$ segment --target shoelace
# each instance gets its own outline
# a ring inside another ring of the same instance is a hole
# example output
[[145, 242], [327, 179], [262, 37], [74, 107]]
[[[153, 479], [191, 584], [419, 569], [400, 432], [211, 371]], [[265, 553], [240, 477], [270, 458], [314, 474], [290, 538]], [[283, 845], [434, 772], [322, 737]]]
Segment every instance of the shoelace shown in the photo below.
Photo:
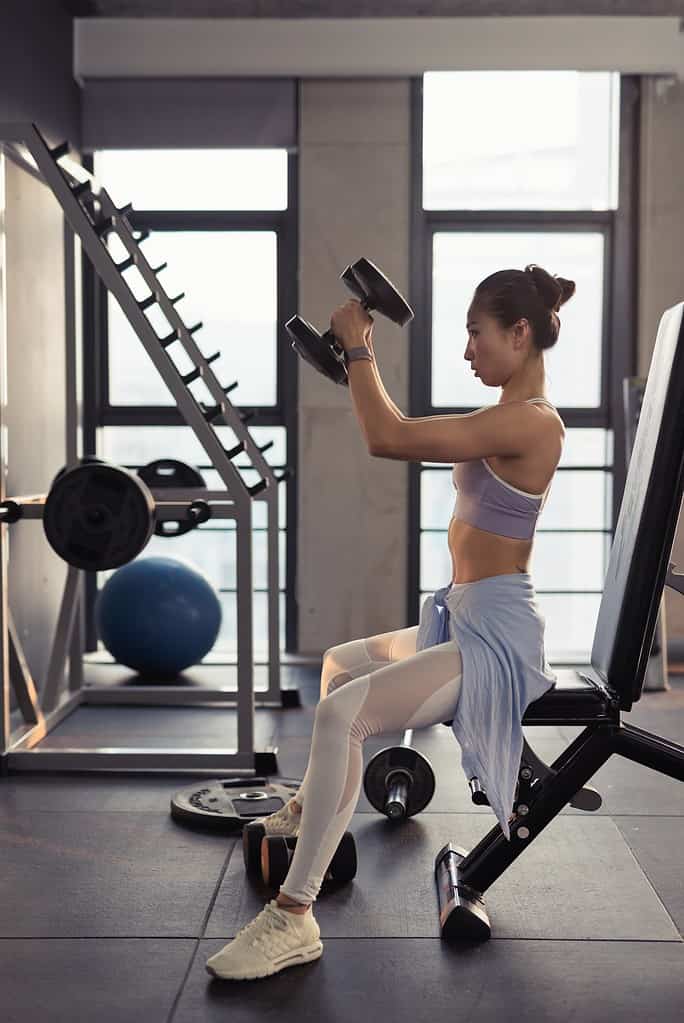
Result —
[[281, 931], [287, 930], [288, 925], [275, 909], [268, 903], [260, 915], [238, 932], [239, 935], [247, 935], [253, 932], [257, 926], [262, 927], [265, 922], [266, 929], [266, 933], [257, 935], [253, 940], [253, 944], [263, 946], [263, 940], [276, 928]]
[[284, 824], [289, 822], [290, 816], [290, 812], [287, 807], [287, 805], [284, 805], [272, 816]]

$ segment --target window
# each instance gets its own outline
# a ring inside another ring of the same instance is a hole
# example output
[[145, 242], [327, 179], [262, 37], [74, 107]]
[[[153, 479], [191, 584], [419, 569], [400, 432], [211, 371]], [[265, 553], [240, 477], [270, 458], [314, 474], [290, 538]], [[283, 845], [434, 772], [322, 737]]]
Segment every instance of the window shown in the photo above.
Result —
[[512, 267], [522, 268], [532, 261], [577, 283], [576, 295], [561, 310], [561, 331], [558, 343], [544, 356], [551, 399], [557, 407], [597, 407], [601, 404], [603, 309], [607, 234], [595, 229], [567, 231], [531, 231], [520, 228], [503, 233], [492, 230], [435, 232], [433, 236], [432, 403], [436, 406], [478, 406], [497, 402], [499, 395], [489, 390], [484, 394], [482, 383], [471, 375], [463, 357], [467, 341], [465, 314], [477, 283], [497, 270]]
[[617, 207], [619, 74], [563, 71], [471, 71], [425, 74], [424, 79], [423, 150], [424, 210], [603, 210]]
[[136, 210], [173, 211], [219, 211], [286, 210], [288, 206], [287, 154], [285, 150], [108, 150], [95, 153], [95, 175], [118, 205], [131, 201]]
[[[413, 249], [428, 266], [414, 268], [414, 281], [425, 281], [426, 294], [417, 294], [414, 339], [419, 339], [413, 357], [411, 404], [415, 415], [466, 412], [499, 402], [500, 390], [487, 388], [470, 374], [463, 357], [467, 341], [465, 318], [476, 285], [495, 270], [535, 263], [578, 284], [576, 294], [562, 310], [559, 344], [545, 355], [549, 396], [566, 422], [567, 434], [563, 455], [546, 505], [540, 517], [529, 570], [546, 623], [546, 654], [555, 665], [588, 663], [612, 538], [616, 507], [624, 481], [624, 469], [613, 450], [624, 435], [614, 397], [621, 391], [621, 375], [634, 372], [627, 350], [617, 356], [609, 331], [617, 316], [616, 302], [626, 289], [615, 286], [614, 241], [621, 201], [618, 145], [621, 110], [621, 79], [614, 73], [500, 72], [426, 73], [422, 85], [421, 119], [416, 140], [421, 181], [414, 184], [414, 224], [423, 241]], [[418, 515], [420, 540], [411, 570], [419, 608], [425, 596], [452, 578], [447, 530], [455, 499], [450, 466], [424, 463], [418, 466], [413, 515]]]
[[[277, 402], [277, 234], [273, 231], [205, 231], [170, 230], [152, 232], [143, 249], [153, 267], [167, 261], [169, 267], [158, 275], [168, 295], [187, 294], [175, 307], [187, 325], [202, 321], [203, 328], [196, 338], [206, 353], [222, 352], [214, 371], [230, 373], [230, 382], [238, 380], [238, 387], [230, 393], [232, 402], [240, 406], [274, 406]], [[111, 405], [174, 405], [173, 397], [150, 363], [150, 359], [112, 295], [108, 296], [108, 392]], [[150, 291], [135, 266], [124, 272], [135, 298], [142, 300]], [[167, 336], [172, 328], [157, 305], [145, 312], [159, 336]], [[168, 349], [182, 373], [194, 368], [180, 345]], [[116, 261], [126, 258], [120, 240], [114, 235], [109, 246]]]
[[[293, 165], [285, 150], [102, 151], [95, 154], [93, 172], [119, 206], [131, 201], [134, 211], [128, 218], [135, 229], [149, 232], [142, 249], [150, 265], [169, 264], [158, 276], [168, 295], [186, 294], [175, 306], [188, 327], [201, 320], [203, 327], [193, 338], [205, 354], [222, 353], [212, 367], [222, 387], [238, 381], [229, 398], [239, 409], [253, 413], [248, 427], [258, 445], [274, 442], [265, 457], [276, 471], [293, 464], [294, 446], [287, 441], [296, 410], [283, 399], [292, 389], [280, 352], [285, 346], [280, 327], [295, 310], [296, 297]], [[98, 432], [96, 449], [101, 456], [135, 470], [153, 460], [169, 456], [189, 463], [200, 471], [209, 489], [225, 489], [218, 473], [208, 465], [206, 455], [118, 305], [102, 286], [98, 286], [94, 319], [98, 342], [99, 400], [92, 416]], [[222, 629], [209, 659], [237, 653], [237, 624], [235, 522], [216, 518], [180, 538], [153, 537], [143, 555], [186, 557], [204, 571], [218, 590], [223, 609]], [[253, 632], [255, 656], [267, 655], [267, 557], [266, 504], [253, 502]], [[280, 590], [281, 647], [294, 635], [294, 597], [286, 589], [288, 555], [293, 553], [287, 529], [287, 509], [295, 508], [292, 486], [286, 481], [279, 486]], [[150, 291], [135, 265], [123, 273], [135, 297], [143, 300]], [[171, 329], [158, 305], [144, 311], [160, 337]], [[176, 341], [167, 350], [180, 372], [193, 368], [183, 347]], [[200, 379], [189, 386], [198, 400], [215, 403]], [[257, 482], [257, 476], [239, 456], [235, 461], [248, 485]], [[237, 438], [227, 426], [216, 428], [226, 449], [235, 445]], [[116, 261], [125, 257], [120, 240], [112, 235], [107, 243]], [[99, 573], [100, 586], [110, 573]], [[89, 640], [93, 643], [93, 628], [89, 621]]]

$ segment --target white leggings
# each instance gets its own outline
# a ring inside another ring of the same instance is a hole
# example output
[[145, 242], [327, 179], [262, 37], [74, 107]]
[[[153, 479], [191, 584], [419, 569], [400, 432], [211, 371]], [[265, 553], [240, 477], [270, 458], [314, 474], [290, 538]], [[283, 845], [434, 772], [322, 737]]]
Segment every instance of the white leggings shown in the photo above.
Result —
[[281, 893], [305, 905], [316, 900], [327, 869], [354, 812], [361, 789], [363, 769], [362, 743], [368, 736], [410, 728], [419, 729], [452, 719], [460, 692], [462, 665], [458, 644], [453, 640], [416, 652], [417, 626], [333, 646], [324, 653], [321, 681], [321, 700], [316, 709], [309, 761], [305, 776], [295, 799], [303, 807], [297, 844]]

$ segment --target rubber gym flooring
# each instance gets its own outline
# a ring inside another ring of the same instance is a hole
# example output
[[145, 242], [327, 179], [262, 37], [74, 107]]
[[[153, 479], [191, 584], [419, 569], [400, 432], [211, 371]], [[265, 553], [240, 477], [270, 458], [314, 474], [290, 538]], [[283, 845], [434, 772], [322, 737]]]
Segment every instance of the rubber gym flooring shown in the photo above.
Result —
[[[207, 1021], [352, 1021], [383, 1016], [395, 1023], [517, 1020], [602, 1023], [667, 1023], [684, 1017], [684, 785], [646, 768], [614, 756], [591, 781], [603, 795], [603, 807], [594, 814], [566, 808], [485, 895], [494, 935], [486, 944], [448, 944], [440, 939], [433, 871], [434, 855], [448, 839], [469, 849], [493, 826], [490, 808], [473, 806], [460, 766], [460, 752], [450, 729], [438, 725], [413, 734], [414, 745], [430, 758], [438, 778], [434, 799], [422, 814], [396, 826], [374, 811], [362, 793], [351, 826], [359, 852], [358, 876], [347, 886], [321, 895], [314, 907], [325, 948], [321, 960], [258, 981], [214, 981], [204, 970], [205, 959], [229, 941], [272, 895], [245, 878], [240, 839], [186, 830], [170, 818], [169, 796], [196, 780], [189, 776], [15, 775], [0, 779], [0, 1017], [4, 1023], [121, 1023], [203, 1023]], [[236, 711], [204, 708], [82, 707], [47, 738], [43, 747], [230, 747], [236, 744]], [[288, 664], [282, 668], [282, 686], [299, 688], [304, 707], [279, 711], [256, 710], [256, 746], [277, 745], [280, 776], [301, 777], [306, 767], [320, 667]], [[670, 692], [647, 693], [624, 720], [684, 743], [684, 677], [672, 676]], [[526, 737], [547, 763], [561, 752], [579, 729], [525, 728]], [[197, 684], [230, 684], [230, 668], [205, 667], [185, 672]], [[90, 664], [85, 681], [111, 685], [126, 677], [125, 669]], [[365, 743], [364, 760], [402, 737], [394, 732]]]

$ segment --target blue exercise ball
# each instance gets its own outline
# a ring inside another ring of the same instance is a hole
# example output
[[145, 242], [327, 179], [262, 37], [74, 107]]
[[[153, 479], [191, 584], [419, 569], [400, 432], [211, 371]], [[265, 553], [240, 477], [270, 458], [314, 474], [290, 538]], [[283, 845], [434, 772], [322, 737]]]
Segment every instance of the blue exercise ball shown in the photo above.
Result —
[[198, 569], [183, 561], [166, 557], [144, 557], [121, 567], [108, 579], [98, 596], [95, 608], [96, 625], [103, 643], [116, 661], [135, 670], [142, 676], [161, 679], [173, 678], [183, 669], [200, 661], [214, 645], [219, 631], [222, 615], [221, 607], [215, 588]]

